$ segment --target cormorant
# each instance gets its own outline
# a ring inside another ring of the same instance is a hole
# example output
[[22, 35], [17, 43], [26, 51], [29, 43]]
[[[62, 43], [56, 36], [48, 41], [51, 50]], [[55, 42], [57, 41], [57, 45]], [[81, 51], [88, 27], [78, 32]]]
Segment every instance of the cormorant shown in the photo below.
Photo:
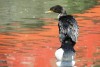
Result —
[[[70, 65], [72, 64], [73, 67], [73, 62], [74, 62], [73, 58], [75, 54], [74, 46], [76, 43], [78, 36], [78, 29], [79, 31], [78, 27], [77, 22], [73, 16], [72, 15], [68, 15], [63, 7], [59, 5], [57, 5], [52, 7], [51, 7], [49, 11], [46, 13], [55, 12], [53, 13], [58, 13], [59, 15], [58, 14], [58, 19], [59, 23], [58, 21], [59, 34], [59, 38], [61, 43], [61, 47], [55, 52], [55, 55], [57, 59], [59, 62], [57, 62], [58, 67], [60, 65], [63, 67], [64, 64], [61, 62], [66, 61], [68, 61], [70, 57], [71, 64]], [[66, 67], [66, 64], [65, 65]]]

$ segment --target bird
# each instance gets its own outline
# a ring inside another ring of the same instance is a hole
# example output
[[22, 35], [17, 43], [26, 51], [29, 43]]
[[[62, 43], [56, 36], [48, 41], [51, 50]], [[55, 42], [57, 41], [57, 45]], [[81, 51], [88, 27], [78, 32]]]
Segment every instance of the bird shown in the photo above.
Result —
[[59, 33], [59, 37], [61, 44], [60, 48], [57, 49], [55, 53], [55, 55], [57, 59], [58, 60], [56, 64], [57, 64], [58, 67], [60, 66], [61, 67], [67, 67], [69, 65], [70, 66], [74, 66], [75, 62], [74, 60], [75, 52], [74, 47], [77, 41], [79, 33], [79, 30], [77, 22], [73, 16], [72, 15], [68, 15], [65, 9], [60, 5], [56, 5], [52, 7], [49, 9], [50, 10], [45, 13], [52, 13], [50, 12], [58, 13], [58, 22], [59, 20], [58, 25]]

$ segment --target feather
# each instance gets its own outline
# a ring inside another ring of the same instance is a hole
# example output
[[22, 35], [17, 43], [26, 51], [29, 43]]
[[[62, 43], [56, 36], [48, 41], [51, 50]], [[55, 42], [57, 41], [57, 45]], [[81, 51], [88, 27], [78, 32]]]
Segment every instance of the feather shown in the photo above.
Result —
[[69, 15], [65, 16], [61, 16], [59, 19], [59, 23], [58, 25], [59, 27], [59, 31], [60, 35], [65, 35], [65, 37], [61, 38], [64, 40], [67, 36], [71, 38], [72, 40], [72, 41], [76, 42], [78, 37], [78, 31], [79, 31], [77, 23], [73, 16]]

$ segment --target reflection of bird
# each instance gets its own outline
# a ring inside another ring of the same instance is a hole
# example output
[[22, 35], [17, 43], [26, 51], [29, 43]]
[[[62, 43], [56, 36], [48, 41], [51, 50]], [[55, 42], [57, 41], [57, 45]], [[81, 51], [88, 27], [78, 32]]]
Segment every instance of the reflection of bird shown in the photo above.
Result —
[[75, 53], [73, 52], [75, 52], [74, 48], [73, 48], [76, 43], [78, 36], [78, 26], [76, 21], [73, 16], [69, 15], [67, 15], [66, 10], [65, 12], [64, 8], [59, 5], [57, 5], [52, 7], [49, 9], [51, 10], [46, 13], [53, 12], [60, 14], [58, 16], [59, 24], [58, 22], [59, 32], [59, 36], [61, 44], [61, 46], [55, 53], [56, 56], [58, 60], [63, 61], [64, 61], [65, 58], [69, 58], [70, 56], [72, 59]]

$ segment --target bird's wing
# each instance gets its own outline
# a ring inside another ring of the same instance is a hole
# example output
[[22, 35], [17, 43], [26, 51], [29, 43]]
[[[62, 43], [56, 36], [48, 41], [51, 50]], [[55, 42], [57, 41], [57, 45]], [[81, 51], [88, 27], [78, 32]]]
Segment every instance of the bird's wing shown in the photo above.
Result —
[[67, 35], [71, 37], [73, 41], [75, 41], [76, 43], [78, 36], [78, 30], [79, 32], [78, 26], [76, 21], [73, 17], [68, 20], [69, 24], [67, 31], [68, 29], [67, 34]]
[[63, 17], [63, 19], [60, 19], [60, 23], [61, 22], [63, 27], [61, 28], [63, 28], [62, 32], [70, 37], [71, 37], [71, 38], [75, 43], [77, 41], [79, 28], [78, 27], [76, 20], [71, 16], [66, 16], [68, 17]]

